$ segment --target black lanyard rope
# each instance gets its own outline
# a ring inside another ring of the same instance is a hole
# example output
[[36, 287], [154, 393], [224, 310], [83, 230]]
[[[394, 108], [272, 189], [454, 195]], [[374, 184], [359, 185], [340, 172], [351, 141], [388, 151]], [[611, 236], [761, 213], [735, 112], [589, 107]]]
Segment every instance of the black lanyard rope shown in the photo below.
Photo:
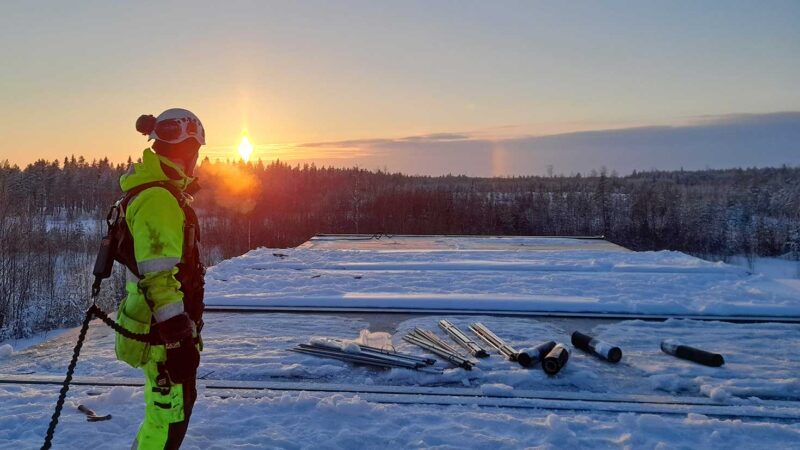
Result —
[[112, 319], [93, 302], [91, 306], [87, 309], [81, 328], [65, 378], [63, 382], [53, 415], [49, 424], [42, 450], [50, 449], [56, 428], [74, 372], [83, 343], [85, 339], [89, 324], [93, 317], [99, 318], [116, 332], [129, 339], [152, 344], [158, 344], [160, 342], [157, 336], [147, 333], [144, 334], [134, 333], [124, 328], [118, 324]]

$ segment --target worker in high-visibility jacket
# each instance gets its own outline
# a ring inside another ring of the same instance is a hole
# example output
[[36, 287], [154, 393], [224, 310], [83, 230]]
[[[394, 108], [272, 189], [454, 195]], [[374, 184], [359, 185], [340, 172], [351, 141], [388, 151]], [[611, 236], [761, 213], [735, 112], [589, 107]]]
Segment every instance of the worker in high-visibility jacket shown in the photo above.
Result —
[[193, 175], [200, 146], [205, 144], [205, 133], [200, 121], [192, 112], [182, 109], [169, 109], [157, 117], [145, 114], [137, 120], [136, 129], [154, 141], [151, 149], [145, 149], [141, 162], [135, 164], [119, 181], [126, 195], [122, 203], [124, 217], [132, 244], [129, 259], [126, 287], [127, 295], [118, 309], [118, 323], [129, 330], [138, 333], [150, 333], [159, 344], [146, 344], [117, 335], [115, 348], [118, 359], [143, 370], [145, 377], [145, 415], [133, 445], [134, 449], [178, 449], [183, 441], [196, 397], [196, 375], [202, 347], [200, 332], [202, 326], [204, 270], [199, 257], [199, 230], [196, 216], [190, 205], [191, 193], [196, 185]]

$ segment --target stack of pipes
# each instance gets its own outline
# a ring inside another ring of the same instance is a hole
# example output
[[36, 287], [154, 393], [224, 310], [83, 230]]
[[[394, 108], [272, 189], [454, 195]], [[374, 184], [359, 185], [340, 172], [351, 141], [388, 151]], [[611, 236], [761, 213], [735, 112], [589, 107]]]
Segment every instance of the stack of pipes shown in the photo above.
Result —
[[534, 363], [534, 362], [528, 353], [519, 351], [515, 349], [506, 343], [480, 322], [477, 322], [470, 325], [470, 329], [487, 344], [494, 348], [507, 357], [508, 360], [517, 362], [524, 367], [528, 367]]
[[443, 319], [439, 321], [439, 327], [444, 331], [457, 343], [474, 357], [481, 358], [485, 358], [489, 356], [489, 353], [464, 333], [457, 327], [447, 320]]
[[471, 370], [475, 363], [462, 355], [453, 347], [444, 341], [431, 331], [418, 328], [416, 328], [403, 337], [405, 341], [418, 346], [446, 360], [455, 366], [463, 368], [466, 370]]
[[289, 351], [340, 360], [352, 363], [385, 368], [403, 368], [430, 373], [441, 374], [443, 370], [431, 367], [436, 361], [431, 358], [425, 358], [355, 343], [332, 339], [312, 339], [309, 344], [301, 344]]

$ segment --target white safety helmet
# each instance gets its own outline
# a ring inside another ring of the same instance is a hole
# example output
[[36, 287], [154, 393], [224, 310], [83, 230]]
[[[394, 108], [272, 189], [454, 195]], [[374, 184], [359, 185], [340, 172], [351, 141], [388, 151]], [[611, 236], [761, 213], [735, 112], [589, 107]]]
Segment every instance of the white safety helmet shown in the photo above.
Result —
[[176, 144], [193, 137], [200, 145], [205, 145], [205, 134], [203, 126], [199, 119], [195, 114], [188, 110], [180, 108], [172, 108], [163, 112], [157, 117], [150, 115], [144, 115], [140, 116], [136, 123], [136, 129], [143, 134], [148, 136], [150, 140], [156, 139], [171, 144]]

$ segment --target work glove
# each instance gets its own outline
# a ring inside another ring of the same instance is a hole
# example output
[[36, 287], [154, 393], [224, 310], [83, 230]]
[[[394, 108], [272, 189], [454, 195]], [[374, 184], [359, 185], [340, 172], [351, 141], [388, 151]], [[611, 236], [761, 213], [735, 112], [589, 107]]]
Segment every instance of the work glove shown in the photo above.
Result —
[[166, 357], [165, 368], [172, 383], [182, 383], [193, 378], [199, 365], [200, 356], [194, 342], [192, 322], [186, 314], [182, 313], [158, 324], [159, 334], [166, 348]]

